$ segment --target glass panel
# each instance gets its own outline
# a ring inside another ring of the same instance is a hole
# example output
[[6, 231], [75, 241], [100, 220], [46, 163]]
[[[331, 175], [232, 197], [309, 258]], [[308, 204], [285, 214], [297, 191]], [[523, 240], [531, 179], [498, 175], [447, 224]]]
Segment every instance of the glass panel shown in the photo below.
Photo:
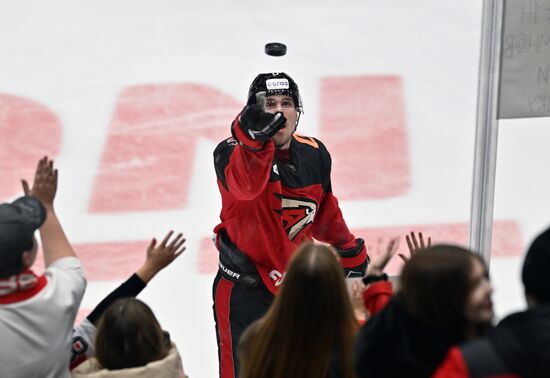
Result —
[[[0, 196], [3, 201], [20, 195], [18, 178], [31, 178], [35, 160], [45, 154], [53, 156], [61, 171], [57, 208], [68, 235], [83, 260], [89, 280], [80, 319], [142, 263], [150, 238], [162, 238], [170, 228], [186, 233], [188, 251], [149, 285], [141, 296], [151, 306], [182, 352], [186, 368], [193, 377], [217, 376], [217, 353], [212, 313], [212, 281], [217, 270], [217, 253], [211, 242], [212, 229], [219, 221], [221, 202], [211, 155], [218, 142], [230, 136], [230, 125], [244, 105], [250, 83], [259, 72], [285, 71], [298, 82], [304, 110], [297, 132], [321, 139], [332, 155], [332, 187], [351, 231], [375, 250], [379, 239], [421, 230], [436, 242], [467, 243], [472, 177], [481, 16], [480, 0], [424, 0], [281, 1], [274, 4], [254, 1], [222, 2], [137, 1], [133, 0], [79, 2], [60, 0], [55, 3], [7, 1], [0, 2], [0, 174], [3, 178]], [[543, 137], [533, 137], [532, 128], [506, 126], [501, 133], [502, 162], [499, 166], [493, 266], [497, 306], [516, 305], [518, 295], [509, 294], [508, 262], [544, 221], [544, 174]], [[287, 54], [281, 58], [264, 55], [265, 42], [286, 42]], [[402, 264], [397, 257], [390, 263], [390, 274], [397, 274]], [[398, 251], [407, 253], [404, 239]]]
[[502, 238], [508, 250], [505, 256], [493, 248], [491, 262], [491, 275], [496, 288], [495, 301], [497, 313], [504, 315], [516, 310], [520, 310], [525, 306], [521, 276], [524, 254], [531, 241], [541, 232], [550, 225], [550, 202], [547, 197], [550, 192], [550, 184], [546, 172], [546, 167], [550, 166], [550, 155], [548, 151], [548, 141], [550, 141], [550, 118], [529, 119], [505, 120], [499, 122], [499, 137], [494, 214], [496, 219], [504, 219], [514, 222], [519, 229], [511, 233], [495, 234], [495, 237]]

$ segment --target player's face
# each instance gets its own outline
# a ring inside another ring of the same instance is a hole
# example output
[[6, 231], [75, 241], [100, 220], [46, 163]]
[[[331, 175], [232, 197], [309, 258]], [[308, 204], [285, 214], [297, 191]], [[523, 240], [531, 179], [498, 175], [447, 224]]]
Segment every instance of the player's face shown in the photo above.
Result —
[[297, 115], [297, 111], [292, 97], [285, 95], [273, 95], [266, 98], [265, 107], [265, 111], [271, 113], [282, 112], [287, 121], [284, 128], [280, 129], [273, 137], [274, 142], [276, 147], [280, 149], [285, 149], [289, 147], [292, 134], [293, 134], [296, 128]]
[[477, 258], [473, 258], [473, 263], [471, 275], [472, 289], [467, 300], [466, 311], [466, 317], [470, 322], [478, 324], [483, 324], [488, 322], [492, 319], [494, 315], [491, 297], [493, 289], [490, 282], [486, 269], [482, 263]]

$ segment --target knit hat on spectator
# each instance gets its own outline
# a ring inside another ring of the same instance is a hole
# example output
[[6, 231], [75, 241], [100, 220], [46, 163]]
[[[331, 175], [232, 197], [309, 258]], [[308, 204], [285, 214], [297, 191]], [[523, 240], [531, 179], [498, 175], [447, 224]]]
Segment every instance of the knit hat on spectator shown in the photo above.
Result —
[[0, 278], [6, 278], [19, 273], [23, 270], [22, 257], [23, 252], [32, 250], [33, 245], [33, 237], [34, 231], [40, 227], [44, 222], [46, 218], [46, 212], [44, 207], [38, 199], [30, 196], [25, 196], [19, 198], [13, 202], [0, 204]]
[[526, 293], [530, 294], [540, 303], [545, 303], [550, 304], [550, 228], [541, 234], [533, 241], [528, 250], [524, 262], [522, 274], [522, 279]]

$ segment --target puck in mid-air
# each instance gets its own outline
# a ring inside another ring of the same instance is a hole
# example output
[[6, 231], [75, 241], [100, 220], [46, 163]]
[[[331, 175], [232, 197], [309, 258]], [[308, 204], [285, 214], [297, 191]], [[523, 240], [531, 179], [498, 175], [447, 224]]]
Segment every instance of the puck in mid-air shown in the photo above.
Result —
[[274, 56], [282, 56], [286, 54], [287, 49], [285, 44], [281, 43], [271, 42], [273, 43], [267, 43], [265, 46], [265, 52], [267, 55]]

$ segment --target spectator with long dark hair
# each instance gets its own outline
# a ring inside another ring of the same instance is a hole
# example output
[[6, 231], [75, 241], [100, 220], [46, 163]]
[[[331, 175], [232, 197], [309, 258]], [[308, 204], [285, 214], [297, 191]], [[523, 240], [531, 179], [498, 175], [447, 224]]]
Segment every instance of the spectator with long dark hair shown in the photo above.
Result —
[[550, 228], [535, 238], [528, 250], [523, 264], [522, 277], [528, 308], [529, 309], [506, 316], [488, 336], [451, 348], [444, 362], [433, 377], [438, 378], [452, 377], [456, 378], [523, 377], [527, 378], [550, 377]]
[[[401, 286], [400, 292], [390, 300], [380, 312], [366, 323], [359, 333], [356, 345], [356, 368], [360, 377], [429, 377], [443, 360], [447, 351], [454, 345], [482, 335], [490, 328], [493, 315], [491, 297], [492, 289], [485, 264], [479, 256], [464, 248], [450, 245], [439, 245], [423, 249], [413, 255], [405, 265], [400, 278]], [[381, 287], [388, 286], [389, 282], [377, 282], [365, 294], [368, 302], [369, 291], [384, 292]]]
[[273, 378], [292, 377], [310, 378], [329, 377], [337, 377], [350, 378], [355, 376], [353, 369], [353, 340], [358, 328], [336, 251], [332, 247], [308, 243], [301, 246], [290, 261], [286, 274], [279, 292], [267, 313], [249, 327], [241, 339], [240, 348], [241, 368], [240, 377], [245, 378], [269, 377]]

